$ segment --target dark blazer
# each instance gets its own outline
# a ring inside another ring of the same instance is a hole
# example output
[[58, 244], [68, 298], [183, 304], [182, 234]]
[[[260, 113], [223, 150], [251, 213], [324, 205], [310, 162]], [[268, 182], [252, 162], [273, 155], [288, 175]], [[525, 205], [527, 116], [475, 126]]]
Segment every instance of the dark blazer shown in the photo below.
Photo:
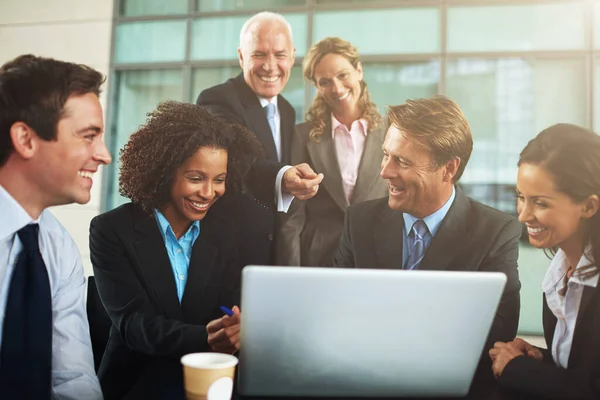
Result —
[[154, 374], [149, 369], [163, 369], [172, 366], [180, 370], [178, 358], [187, 353], [209, 351], [205, 326], [209, 321], [221, 317], [220, 305], [232, 306], [239, 303], [240, 277], [241, 269], [232, 245], [232, 226], [230, 221], [210, 215], [212, 211], [201, 221], [200, 234], [193, 247], [189, 268], [188, 279], [181, 305], [177, 296], [175, 281], [165, 245], [154, 217], [145, 213], [137, 206], [130, 203], [93, 218], [90, 227], [90, 243], [91, 259], [100, 297], [113, 324], [98, 374], [104, 395], [107, 400], [120, 398], [146, 376]]
[[332, 266], [334, 257], [337, 250], [344, 222], [344, 214], [348, 205], [387, 196], [387, 185], [380, 175], [381, 163], [383, 155], [382, 148], [385, 132], [380, 129], [370, 131], [366, 137], [363, 154], [358, 169], [358, 174], [351, 201], [346, 200], [334, 139], [331, 134], [331, 123], [326, 124], [319, 142], [312, 141], [310, 137], [311, 123], [298, 124], [292, 143], [292, 164], [307, 163], [316, 171], [321, 172], [325, 175], [319, 191], [312, 199], [305, 201], [294, 201], [293, 207], [283, 219], [280, 229], [280, 238], [277, 243], [278, 255], [278, 263], [286, 265], [321, 266]]
[[[471, 199], [464, 194], [460, 188], [456, 186], [456, 197], [427, 250], [419, 266], [419, 270], [491, 271], [505, 273], [508, 279], [500, 304], [489, 335], [486, 350], [497, 341], [509, 341], [515, 337], [518, 325], [520, 306], [520, 285], [517, 266], [519, 239], [521, 235], [521, 226], [515, 218]], [[402, 213], [388, 208], [388, 198], [384, 198], [350, 206], [346, 214], [345, 224], [334, 266], [346, 267], [396, 269], [402, 268], [403, 234], [404, 221]]]
[[[535, 395], [545, 399], [567, 399], [572, 400], [600, 398], [600, 288], [585, 287], [580, 305], [567, 370], [555, 365], [550, 350], [541, 349], [544, 356], [543, 363], [528, 357], [516, 357], [507, 364], [499, 380], [501, 386], [523, 393], [522, 398], [532, 399]], [[545, 296], [543, 300], [543, 320], [544, 334], [547, 346], [551, 348], [557, 319], [548, 307]]]
[[242, 74], [222, 84], [203, 90], [197, 100], [197, 104], [204, 106], [212, 113], [229, 122], [243, 125], [254, 133], [263, 146], [265, 156], [254, 163], [247, 175], [245, 181], [248, 192], [224, 197], [222, 201], [215, 204], [213, 213], [233, 218], [237, 228], [236, 235], [241, 261], [244, 265], [251, 264], [273, 264], [273, 243], [276, 223], [275, 184], [276, 175], [282, 167], [290, 162], [290, 150], [295, 121], [295, 110], [283, 96], [278, 95], [278, 108], [280, 115], [280, 127], [282, 158], [281, 162], [278, 161], [274, 140], [264, 111], [257, 96], [246, 83]]

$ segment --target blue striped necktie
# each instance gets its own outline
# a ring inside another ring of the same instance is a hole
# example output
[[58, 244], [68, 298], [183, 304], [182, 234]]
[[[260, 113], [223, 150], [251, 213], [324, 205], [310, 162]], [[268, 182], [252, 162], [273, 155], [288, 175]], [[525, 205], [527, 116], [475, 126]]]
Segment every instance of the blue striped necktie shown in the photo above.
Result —
[[411, 244], [412, 239], [412, 246], [408, 246], [409, 248], [409, 255], [405, 267], [406, 270], [412, 270], [418, 268], [418, 267], [424, 256], [426, 248], [426, 241], [430, 234], [426, 225], [423, 220], [419, 219], [413, 225], [407, 239], [409, 239], [409, 245]]

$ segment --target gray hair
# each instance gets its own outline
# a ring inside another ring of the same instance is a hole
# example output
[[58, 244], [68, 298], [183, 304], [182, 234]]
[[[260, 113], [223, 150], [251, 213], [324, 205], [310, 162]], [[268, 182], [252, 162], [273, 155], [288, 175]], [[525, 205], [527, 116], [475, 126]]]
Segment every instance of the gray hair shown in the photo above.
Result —
[[259, 26], [264, 22], [277, 22], [283, 25], [287, 29], [291, 43], [293, 43], [293, 37], [291, 25], [289, 23], [281, 14], [276, 13], [267, 11], [263, 11], [256, 14], [249, 18], [244, 24], [241, 29], [240, 34], [240, 42], [239, 46], [242, 50], [245, 37], [255, 26]]

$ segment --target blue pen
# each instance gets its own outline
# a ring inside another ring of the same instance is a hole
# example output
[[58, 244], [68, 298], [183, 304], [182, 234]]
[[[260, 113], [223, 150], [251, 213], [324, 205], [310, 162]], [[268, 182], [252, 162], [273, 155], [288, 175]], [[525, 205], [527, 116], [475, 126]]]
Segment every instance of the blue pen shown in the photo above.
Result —
[[220, 306], [220, 308], [225, 314], [229, 316], [233, 316], [234, 314], [234, 312], [232, 310], [225, 306]]

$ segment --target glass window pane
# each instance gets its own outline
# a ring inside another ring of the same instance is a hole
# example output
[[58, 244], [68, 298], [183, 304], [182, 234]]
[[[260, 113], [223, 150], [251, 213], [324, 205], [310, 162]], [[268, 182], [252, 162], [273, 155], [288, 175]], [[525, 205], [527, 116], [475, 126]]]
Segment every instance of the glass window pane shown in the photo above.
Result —
[[196, 0], [196, 9], [199, 11], [215, 11], [238, 10], [257, 10], [264, 9], [275, 10], [279, 8], [291, 6], [302, 6], [306, 4], [306, 0]]
[[337, 36], [349, 41], [356, 46], [362, 55], [373, 54], [386, 54], [429, 53], [440, 51], [440, 23], [439, 8], [404, 8], [402, 9], [388, 9], [349, 11], [336, 11], [320, 12], [315, 15], [314, 42], [330, 36]]
[[118, 154], [128, 140], [129, 136], [146, 120], [146, 113], [155, 109], [159, 102], [170, 99], [181, 100], [182, 88], [182, 75], [180, 70], [155, 70], [153, 71], [121, 71], [116, 74], [115, 96], [111, 106], [114, 111], [112, 119], [114, 129], [111, 133], [110, 145], [113, 162], [108, 168], [109, 174], [107, 193], [107, 210], [129, 201], [119, 195], [117, 172], [119, 168]]
[[[192, 82], [193, 90], [190, 101], [195, 103], [198, 96], [202, 90], [224, 82], [228, 79], [241, 73], [240, 69], [237, 65], [236, 67], [197, 68], [193, 71]], [[303, 121], [305, 90], [300, 65], [296, 65], [292, 69], [289, 80], [282, 94], [290, 103], [294, 108], [296, 112], [296, 119], [298, 123]]]
[[[543, 129], [558, 122], [566, 122], [585, 126], [587, 119], [585, 76], [586, 64], [584, 59], [530, 59], [509, 58], [492, 60], [462, 59], [448, 62], [446, 91], [449, 97], [456, 101], [466, 113], [474, 138], [474, 151], [460, 183], [477, 184], [481, 183], [512, 184], [516, 183], [516, 166], [520, 152], [531, 138]], [[502, 210], [507, 204], [490, 204], [489, 199], [479, 198], [485, 202]]]
[[[193, 22], [192, 33], [192, 41], [191, 58], [194, 60], [217, 60], [238, 59], [237, 50], [239, 46], [239, 37], [242, 26], [249, 16], [237, 16], [235, 17], [221, 17], [197, 19]], [[307, 46], [306, 41], [307, 14], [283, 14], [292, 27], [293, 37], [297, 57], [301, 57], [305, 54]]]
[[596, 57], [594, 65], [595, 63], [594, 88], [594, 115], [593, 113], [594, 119], [594, 130], [596, 133], [600, 133], [600, 57]]
[[594, 46], [596, 49], [600, 49], [600, 1], [596, 1], [593, 5], [594, 9], [593, 8], [593, 13], [594, 17], [593, 18], [594, 40]]
[[585, 18], [585, 6], [583, 2], [567, 2], [561, 3], [518, 5], [451, 7], [448, 11], [448, 52], [462, 52], [480, 51], [484, 52], [501, 51], [562, 50], [584, 49], [587, 44], [584, 22]]
[[380, 63], [364, 64], [364, 79], [368, 86], [369, 91], [373, 100], [377, 105], [380, 113], [385, 116], [386, 106], [403, 104], [407, 99], [429, 97], [437, 93], [440, 73], [438, 61], [430, 61], [428, 62], [400, 63]]
[[164, 62], [183, 61], [185, 57], [186, 21], [154, 21], [152, 22], [140, 22], [124, 23], [117, 26], [116, 33], [114, 62], [119, 63]]
[[120, 0], [120, 15], [125, 16], [165, 15], [187, 14], [188, 0], [171, 0], [167, 1], [161, 0]]

